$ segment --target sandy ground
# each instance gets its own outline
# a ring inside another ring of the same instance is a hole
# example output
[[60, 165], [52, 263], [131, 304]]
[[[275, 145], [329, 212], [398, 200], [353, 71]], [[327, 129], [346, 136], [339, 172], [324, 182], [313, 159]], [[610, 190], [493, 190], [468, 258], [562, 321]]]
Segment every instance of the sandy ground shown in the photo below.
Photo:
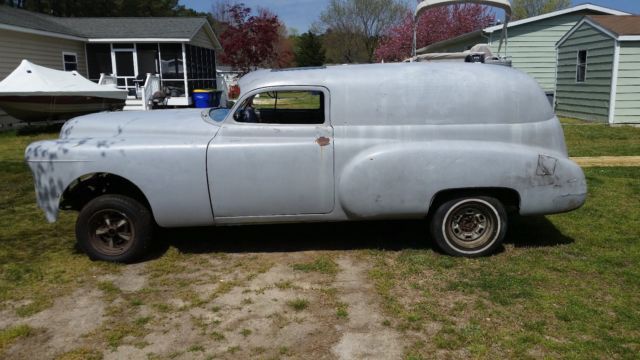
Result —
[[611, 166], [640, 166], [640, 156], [600, 156], [598, 157], [572, 157], [571, 159], [579, 165], [583, 167], [600, 167], [602, 166], [606, 167]]
[[[385, 318], [374, 286], [368, 274], [370, 267], [359, 250], [342, 251], [305, 250], [289, 252], [202, 253], [171, 262], [159, 272], [154, 260], [138, 264], [121, 266], [121, 272], [98, 277], [98, 284], [108, 283], [113, 289], [88, 286], [54, 301], [53, 306], [30, 317], [20, 319], [8, 308], [0, 314], [0, 328], [27, 323], [36, 333], [11, 344], [2, 356], [9, 359], [55, 359], [62, 355], [85, 359], [91, 353], [107, 359], [241, 359], [248, 358], [271, 359], [397, 359], [402, 357], [407, 345], [400, 334], [384, 323]], [[312, 263], [320, 258], [330, 259], [334, 271], [299, 271], [292, 265]], [[300, 308], [294, 308], [295, 301], [307, 303]], [[344, 313], [338, 316], [337, 308], [344, 308]], [[130, 325], [137, 322], [144, 322], [143, 326]], [[108, 340], [114, 337], [118, 340], [110, 344]], [[168, 261], [161, 257], [157, 262]]]

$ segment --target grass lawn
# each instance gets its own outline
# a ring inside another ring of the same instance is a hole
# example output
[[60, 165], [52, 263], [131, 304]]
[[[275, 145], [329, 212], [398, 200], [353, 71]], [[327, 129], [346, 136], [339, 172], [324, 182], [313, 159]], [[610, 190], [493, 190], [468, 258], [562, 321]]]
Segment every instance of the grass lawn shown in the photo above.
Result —
[[564, 132], [570, 156], [621, 156], [640, 155], [640, 127], [624, 126], [608, 126], [604, 124], [599, 124], [573, 119], [562, 118]]
[[277, 105], [277, 109], [319, 109], [321, 103], [320, 100], [320, 96], [311, 92], [305, 91], [288, 91], [286, 92], [277, 92], [277, 102], [276, 99], [276, 93], [271, 92], [263, 93], [261, 97], [254, 98], [254, 104], [257, 109], [273, 109]]
[[[416, 337], [414, 348], [409, 353], [425, 359], [438, 350], [460, 351], [465, 348], [473, 357], [500, 358], [546, 357], [591, 358], [636, 358], [640, 352], [640, 213], [640, 168], [586, 168], [589, 186], [589, 197], [584, 207], [572, 213], [535, 218], [523, 218], [512, 222], [504, 252], [492, 257], [473, 260], [446, 257], [429, 250], [404, 250], [397, 253], [372, 251], [376, 264], [372, 273], [387, 310], [393, 317], [392, 326], [405, 329]], [[430, 344], [417, 335], [427, 332], [436, 339]]]
[[[408, 345], [405, 351], [406, 359], [432, 358], [434, 353], [447, 358], [637, 358], [640, 350], [640, 168], [585, 168], [590, 195], [584, 207], [572, 213], [541, 217], [515, 219], [510, 226], [504, 251], [492, 257], [472, 260], [448, 257], [434, 251], [429, 244], [384, 251], [373, 241], [363, 250], [338, 250], [309, 261], [300, 261], [280, 270], [297, 273], [298, 278], [276, 282], [274, 290], [302, 292], [283, 302], [284, 313], [273, 315], [273, 321], [295, 324], [304, 322], [305, 317], [325, 310], [336, 324], [344, 324], [352, 316], [348, 307], [336, 299], [334, 279], [341, 271], [331, 258], [343, 256], [364, 259], [373, 266], [368, 276], [381, 300], [384, 317], [381, 326], [401, 332]], [[127, 341], [141, 348], [147, 346], [142, 339], [154, 327], [166, 332], [176, 315], [171, 311], [191, 311], [202, 306], [216, 313], [219, 309], [192, 289], [218, 283], [213, 296], [228, 292], [243, 282], [250, 281], [273, 265], [299, 255], [295, 252], [280, 254], [241, 255], [244, 250], [219, 255], [204, 251], [186, 255], [173, 248], [159, 258], [144, 263], [148, 283], [143, 289], [125, 293], [104, 277], [128, 271], [129, 267], [90, 261], [75, 250], [73, 228], [76, 214], [63, 212], [57, 224], [47, 224], [41, 211], [36, 208], [32, 178], [22, 160], [24, 147], [36, 139], [53, 138], [56, 134], [20, 136], [0, 133], [0, 309], [19, 319], [26, 319], [52, 306], [55, 300], [82, 288], [96, 289], [107, 306], [105, 323], [83, 341], [87, 343], [73, 353], [80, 358], [112, 350]], [[640, 129], [584, 125], [569, 125], [564, 127], [571, 156], [613, 155], [640, 155]], [[202, 352], [202, 346], [237, 339], [248, 341], [260, 334], [251, 327], [217, 328], [194, 315], [185, 319], [208, 334], [208, 341], [186, 344], [183, 353]], [[0, 325], [0, 355], [14, 344], [40, 338], [42, 331], [24, 324]], [[317, 297], [296, 282], [314, 276], [325, 289]], [[259, 290], [241, 291], [242, 302], [238, 306], [258, 306]], [[261, 354], [259, 346], [251, 350], [241, 343], [226, 350], [240, 357]], [[221, 282], [224, 274], [246, 267], [249, 274]], [[275, 342], [281, 358], [296, 350]], [[380, 237], [403, 237], [403, 231], [389, 231]], [[167, 300], [182, 298], [186, 305], [171, 305]], [[362, 234], [355, 232], [344, 236], [358, 238]], [[133, 306], [121, 308], [123, 302]]]
[[27, 300], [24, 305], [16, 307], [20, 316], [28, 316], [50, 306], [53, 299], [73, 289], [103, 268], [111, 268], [113, 265], [93, 263], [87, 260], [85, 256], [75, 251], [73, 229], [75, 214], [63, 214], [56, 224], [48, 224], [44, 218], [41, 210], [36, 207], [33, 180], [23, 160], [24, 150], [27, 144], [33, 141], [55, 137], [58, 134], [45, 134], [30, 136], [17, 136], [12, 133], [0, 133], [0, 311], [8, 302]]

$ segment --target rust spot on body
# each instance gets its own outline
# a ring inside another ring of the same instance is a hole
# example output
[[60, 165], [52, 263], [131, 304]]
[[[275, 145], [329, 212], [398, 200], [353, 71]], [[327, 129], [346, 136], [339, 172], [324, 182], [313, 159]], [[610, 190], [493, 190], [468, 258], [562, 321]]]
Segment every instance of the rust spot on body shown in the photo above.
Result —
[[320, 146], [325, 146], [330, 144], [330, 139], [326, 137], [322, 136], [318, 138], [317, 138], [315, 142]]

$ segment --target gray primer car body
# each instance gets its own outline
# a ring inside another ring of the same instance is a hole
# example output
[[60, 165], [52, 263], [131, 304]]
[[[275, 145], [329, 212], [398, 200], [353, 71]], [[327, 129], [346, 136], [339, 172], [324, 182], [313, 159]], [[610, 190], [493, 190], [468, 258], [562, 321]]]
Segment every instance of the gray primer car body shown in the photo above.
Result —
[[191, 110], [103, 113], [79, 117], [65, 123], [58, 140], [35, 142], [26, 149], [26, 159], [34, 175], [38, 202], [50, 221], [55, 221], [63, 195], [78, 180], [97, 173], [114, 174], [130, 181], [144, 194], [156, 222], [163, 227], [196, 226], [221, 224], [351, 220], [391, 218], [423, 218], [437, 193], [450, 189], [500, 188], [518, 192], [520, 215], [548, 214], [572, 210], [582, 205], [586, 195], [585, 178], [580, 168], [568, 158], [561, 126], [539, 85], [525, 73], [509, 68], [476, 64], [408, 63], [399, 64], [353, 65], [294, 71], [259, 71], [248, 74], [241, 81], [242, 95], [235, 108], [247, 97], [265, 90], [300, 89], [322, 91], [325, 95], [325, 124], [289, 125], [235, 122], [231, 111], [222, 122], [212, 121], [207, 111]]

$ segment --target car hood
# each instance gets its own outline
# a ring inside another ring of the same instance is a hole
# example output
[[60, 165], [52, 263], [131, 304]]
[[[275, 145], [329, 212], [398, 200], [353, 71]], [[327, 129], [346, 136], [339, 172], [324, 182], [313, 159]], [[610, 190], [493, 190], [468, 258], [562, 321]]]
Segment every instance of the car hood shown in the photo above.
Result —
[[194, 136], [214, 135], [219, 128], [218, 124], [204, 120], [201, 109], [180, 109], [174, 110], [134, 111], [104, 112], [74, 118], [66, 122], [62, 128], [60, 135], [60, 139], [107, 137], [130, 137], [151, 136], [155, 137]]

